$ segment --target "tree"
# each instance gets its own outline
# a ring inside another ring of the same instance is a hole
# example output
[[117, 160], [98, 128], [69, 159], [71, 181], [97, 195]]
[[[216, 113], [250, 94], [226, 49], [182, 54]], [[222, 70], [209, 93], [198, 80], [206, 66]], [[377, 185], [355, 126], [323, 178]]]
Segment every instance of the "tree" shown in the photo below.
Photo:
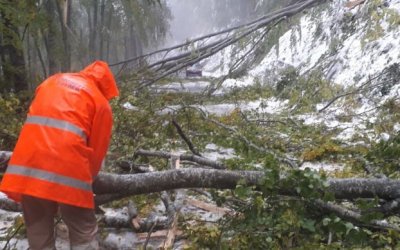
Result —
[[[123, 60], [131, 56], [141, 55], [148, 46], [159, 43], [166, 34], [167, 21], [169, 17], [169, 13], [164, 1], [118, 1], [111, 3], [111, 1], [70, 1], [51, 0], [47, 1], [1, 1], [0, 6], [0, 28], [2, 32], [0, 39], [2, 52], [0, 60], [2, 89], [6, 92], [12, 89], [16, 91], [33, 89], [38, 82], [49, 75], [61, 71], [65, 72], [79, 69], [96, 59], [111, 61]], [[125, 47], [125, 51], [120, 49]]]
[[0, 74], [1, 78], [0, 77], [1, 86], [8, 90], [13, 88], [16, 92], [27, 89], [26, 80], [27, 75], [25, 67], [25, 63], [23, 55], [23, 48], [21, 38], [18, 29], [21, 22], [12, 18], [19, 14], [20, 8], [24, 9], [27, 5], [19, 2], [16, 6], [13, 1], [4, 1], [0, 3], [0, 28], [3, 32], [0, 38], [0, 48], [1, 54], [0, 63], [2, 71]]

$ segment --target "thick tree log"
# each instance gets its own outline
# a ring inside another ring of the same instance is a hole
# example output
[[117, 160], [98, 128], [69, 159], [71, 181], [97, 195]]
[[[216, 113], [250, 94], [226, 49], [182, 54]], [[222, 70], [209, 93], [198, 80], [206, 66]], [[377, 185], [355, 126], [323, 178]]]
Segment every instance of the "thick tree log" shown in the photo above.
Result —
[[[120, 175], [101, 173], [96, 180], [94, 184], [94, 190], [96, 194], [100, 195], [113, 193], [126, 196], [133, 195], [150, 193], [183, 188], [205, 188], [228, 189], [234, 189], [238, 181], [243, 179], [249, 185], [258, 185], [264, 174], [260, 171], [237, 171], [204, 169], [199, 169], [187, 169], [171, 170], [149, 173], [129, 175]], [[377, 197], [382, 199], [389, 200], [400, 198], [400, 181], [388, 179], [370, 179], [350, 178], [348, 179], [332, 179], [328, 180], [329, 190], [338, 199], [372, 198]], [[282, 188], [281, 193], [287, 195], [297, 195], [294, 190], [287, 190]]]
[[343, 199], [370, 198], [378, 197], [382, 199], [389, 200], [395, 199], [400, 197], [400, 180], [386, 179], [378, 178], [380, 179], [373, 178], [369, 179], [355, 178], [350, 178], [346, 179], [329, 179], [329, 186], [328, 190], [334, 194], [336, 198]]
[[[239, 180], [243, 180], [249, 185], [257, 186], [265, 173], [258, 171], [237, 171], [206, 169], [195, 169], [183, 169], [128, 175], [121, 175], [104, 173], [100, 173], [93, 185], [94, 190], [98, 204], [103, 204], [113, 200], [132, 195], [144, 194], [182, 188], [205, 188], [228, 189], [234, 189]], [[378, 197], [385, 200], [392, 200], [400, 198], [400, 180], [370, 178], [372, 179], [350, 178], [347, 179], [332, 179], [328, 180], [329, 190], [338, 199], [374, 198]], [[281, 194], [292, 195], [297, 195], [294, 190], [286, 190], [282, 187]], [[2, 152], [3, 158], [8, 158], [12, 152]]]
[[[235, 188], [238, 181], [242, 179], [249, 185], [258, 185], [264, 174], [260, 171], [237, 171], [206, 169], [183, 169], [128, 175], [121, 175], [105, 173], [100, 173], [93, 185], [94, 192], [97, 194], [97, 198], [102, 204], [111, 200], [121, 198], [126, 196], [151, 193], [182, 188], [204, 188], [231, 189]], [[378, 179], [374, 178], [368, 179], [352, 178], [346, 179], [332, 179], [328, 180], [328, 190], [334, 194], [337, 199], [375, 198], [376, 197], [387, 200], [392, 200], [400, 198], [400, 181], [391, 179]], [[282, 189], [281, 194], [296, 195], [293, 190], [286, 190]], [[2, 155], [9, 157], [12, 152], [2, 152]], [[150, 154], [149, 152], [142, 151]]]
[[101, 173], [96, 180], [93, 187], [95, 193], [100, 195], [103, 194], [116, 193], [130, 195], [143, 194], [183, 188], [206, 188], [229, 189], [235, 188], [236, 185], [239, 180], [244, 179], [251, 185], [256, 185], [263, 175], [263, 172], [253, 171], [234, 171], [205, 169], [188, 169], [170, 170], [157, 172], [129, 175], [120, 175]]

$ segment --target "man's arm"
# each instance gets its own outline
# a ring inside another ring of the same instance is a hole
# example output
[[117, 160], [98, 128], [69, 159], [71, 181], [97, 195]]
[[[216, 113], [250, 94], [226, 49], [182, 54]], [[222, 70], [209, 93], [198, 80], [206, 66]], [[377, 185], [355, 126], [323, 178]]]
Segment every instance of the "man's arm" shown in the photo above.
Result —
[[111, 137], [112, 129], [112, 113], [111, 108], [108, 104], [99, 107], [96, 111], [92, 125], [92, 128], [88, 143], [88, 146], [93, 149], [93, 155], [91, 161], [90, 160], [91, 165], [91, 169], [93, 177], [97, 176], [97, 175], [100, 170], [102, 162], [106, 155], [109, 145]]

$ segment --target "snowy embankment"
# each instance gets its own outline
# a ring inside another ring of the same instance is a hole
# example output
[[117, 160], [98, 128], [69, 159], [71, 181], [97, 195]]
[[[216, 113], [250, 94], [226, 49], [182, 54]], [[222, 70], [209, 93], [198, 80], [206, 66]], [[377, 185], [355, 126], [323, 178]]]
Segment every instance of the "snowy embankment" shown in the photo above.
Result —
[[[331, 2], [329, 7], [317, 13], [312, 11], [300, 18], [299, 23], [279, 37], [279, 43], [273, 46], [261, 62], [251, 69], [246, 76], [238, 79], [226, 79], [222, 84], [225, 89], [242, 87], [250, 85], [258, 81], [265, 82], [273, 78], [268, 74], [290, 67], [296, 68], [300, 75], [308, 73], [311, 69], [320, 69], [333, 84], [341, 85], [345, 89], [363, 84], [371, 77], [381, 72], [390, 65], [400, 62], [400, 26], [391, 24], [392, 20], [400, 14], [400, 0], [390, 0], [381, 5], [376, 7], [376, 13], [383, 17], [378, 21], [369, 21], [368, 10], [369, 4], [362, 4], [352, 9], [345, 7], [346, 0]], [[374, 123], [377, 116], [375, 107], [383, 104], [388, 100], [399, 96], [399, 86], [394, 86], [388, 95], [374, 100], [359, 97], [360, 105], [350, 112], [354, 118], [347, 122], [338, 121], [338, 117], [349, 113], [340, 99], [323, 112], [318, 112], [326, 103], [315, 104], [315, 112], [296, 117], [308, 125], [323, 124], [331, 129], [338, 128], [343, 131], [336, 138], [345, 141], [358, 134], [367, 134], [373, 141], [388, 137], [383, 134], [376, 134], [366, 129], [366, 123]], [[232, 60], [232, 51], [228, 49], [211, 59], [206, 69], [212, 71], [205, 74], [216, 78], [228, 72], [228, 62]], [[265, 110], [272, 109], [275, 113], [287, 107], [286, 100], [271, 99], [261, 101]], [[380, 35], [370, 39], [368, 32], [373, 32], [372, 28], [382, 28]], [[254, 102], [247, 105], [243, 103], [239, 105], [242, 110], [257, 109]], [[223, 67], [217, 68], [218, 62], [222, 63]], [[212, 106], [207, 110], [213, 112]], [[257, 110], [263, 112], [262, 108]]]

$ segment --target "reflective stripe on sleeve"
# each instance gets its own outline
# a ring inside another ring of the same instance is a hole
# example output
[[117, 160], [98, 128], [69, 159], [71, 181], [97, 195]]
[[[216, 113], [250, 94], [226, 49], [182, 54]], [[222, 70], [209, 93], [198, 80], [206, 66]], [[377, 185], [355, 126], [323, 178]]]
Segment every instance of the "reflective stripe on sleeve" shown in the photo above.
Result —
[[9, 165], [7, 169], [6, 173], [10, 174], [14, 174], [24, 176], [38, 179], [59, 184], [60, 184], [74, 188], [80, 189], [86, 191], [92, 191], [92, 189], [91, 185], [83, 181], [74, 178], [68, 177], [50, 172], [33, 168], [15, 165]]
[[63, 130], [71, 132], [81, 137], [86, 141], [86, 135], [82, 129], [75, 125], [69, 122], [62, 120], [51, 118], [40, 116], [29, 116], [26, 121], [25, 124], [31, 124], [42, 125], [60, 129]]

